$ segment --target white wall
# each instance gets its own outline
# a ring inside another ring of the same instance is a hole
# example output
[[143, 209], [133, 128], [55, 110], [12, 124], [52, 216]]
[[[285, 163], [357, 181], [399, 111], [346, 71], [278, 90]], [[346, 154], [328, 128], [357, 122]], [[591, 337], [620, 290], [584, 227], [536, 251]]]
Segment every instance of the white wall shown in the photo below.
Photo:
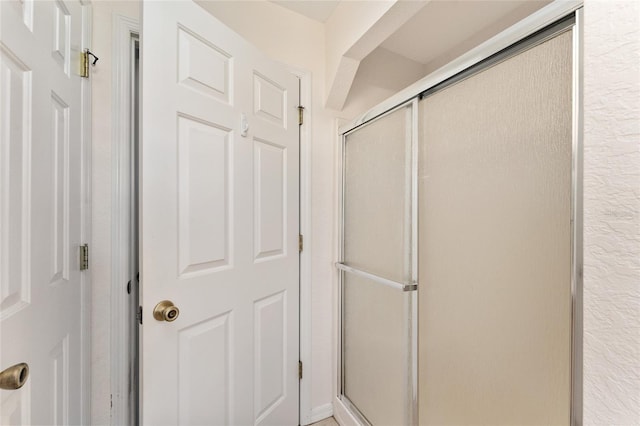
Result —
[[361, 61], [341, 114], [341, 116], [351, 119], [358, 116], [387, 98], [393, 95], [426, 75], [425, 66], [386, 49], [379, 47]]
[[326, 68], [326, 88], [331, 86], [341, 59], [345, 53], [370, 31], [371, 27], [377, 23], [394, 5], [397, 0], [389, 0], [385, 1], [344, 1], [339, 3], [335, 11], [326, 21], [325, 43], [323, 47], [327, 55]]
[[584, 51], [584, 345], [584, 425], [618, 424], [623, 425], [640, 425], [640, 1], [608, 2], [587, 0], [585, 4]]
[[110, 356], [111, 265], [112, 220], [111, 216], [112, 178], [112, 55], [112, 17], [117, 14], [137, 19], [139, 6], [137, 1], [95, 1], [93, 5], [93, 19], [92, 50], [100, 59], [96, 67], [91, 69], [92, 99], [92, 221], [91, 269], [92, 283], [92, 378], [91, 425], [104, 425], [110, 423], [110, 376], [111, 360]]

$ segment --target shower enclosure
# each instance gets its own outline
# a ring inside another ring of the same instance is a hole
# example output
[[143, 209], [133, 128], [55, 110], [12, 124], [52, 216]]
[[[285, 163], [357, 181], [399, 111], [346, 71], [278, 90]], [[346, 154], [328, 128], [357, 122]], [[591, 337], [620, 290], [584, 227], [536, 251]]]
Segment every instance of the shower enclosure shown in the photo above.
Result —
[[416, 123], [417, 103], [412, 101], [395, 109], [357, 130], [346, 135], [344, 139], [343, 184], [343, 232], [342, 261], [338, 266], [342, 272], [342, 348], [341, 381], [343, 400], [365, 421], [381, 425], [410, 424], [414, 421], [416, 359], [415, 354], [417, 256], [416, 213], [417, 169], [416, 165], [417, 133]]
[[339, 399], [361, 423], [374, 425], [517, 424], [580, 424], [580, 329], [581, 207], [580, 203], [579, 24], [581, 10], [568, 12], [542, 28], [531, 23], [528, 33], [501, 49], [498, 41], [492, 41], [494, 51], [469, 66], [444, 71], [423, 83], [413, 96], [395, 99], [342, 129], [342, 198], [340, 309]]

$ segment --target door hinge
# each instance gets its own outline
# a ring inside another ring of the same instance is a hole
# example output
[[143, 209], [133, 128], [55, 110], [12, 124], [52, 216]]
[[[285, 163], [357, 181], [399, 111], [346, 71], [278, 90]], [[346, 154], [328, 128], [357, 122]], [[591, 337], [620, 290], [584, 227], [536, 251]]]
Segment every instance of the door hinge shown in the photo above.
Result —
[[88, 244], [85, 244], [80, 246], [79, 254], [80, 266], [79, 270], [87, 270], [89, 267], [89, 249]]
[[143, 318], [142, 313], [143, 315], [143, 310], [142, 306], [139, 306], [138, 309], [136, 316], [138, 321], [141, 326], [143, 322]]
[[[86, 51], [80, 53], [80, 76], [84, 78], [89, 78], [90, 61], [92, 66], [95, 66], [99, 58], [92, 53], [89, 49], [84, 50]], [[92, 63], [90, 57], [94, 58]]]
[[305, 107], [301, 106], [298, 106], [298, 119], [299, 125], [302, 125], [304, 121], [304, 113]]
[[303, 250], [304, 243], [303, 240], [303, 235], [299, 234], [299, 252], [302, 252]]
[[303, 377], [303, 365], [302, 361], [299, 361], [298, 370], [299, 375], [299, 379], [300, 381]]

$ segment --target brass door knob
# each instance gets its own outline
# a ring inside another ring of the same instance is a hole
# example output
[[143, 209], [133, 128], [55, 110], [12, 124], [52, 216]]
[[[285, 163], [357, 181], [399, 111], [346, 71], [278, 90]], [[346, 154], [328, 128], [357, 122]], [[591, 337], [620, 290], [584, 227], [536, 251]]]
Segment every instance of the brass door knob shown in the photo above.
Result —
[[20, 363], [7, 368], [0, 373], [0, 389], [11, 390], [15, 390], [21, 388], [26, 382], [28, 378], [29, 374], [29, 369], [28, 364], [24, 363]]
[[153, 311], [153, 316], [156, 320], [160, 321], [164, 321], [171, 322], [177, 319], [179, 315], [179, 309], [171, 301], [167, 300], [163, 300], [156, 305]]

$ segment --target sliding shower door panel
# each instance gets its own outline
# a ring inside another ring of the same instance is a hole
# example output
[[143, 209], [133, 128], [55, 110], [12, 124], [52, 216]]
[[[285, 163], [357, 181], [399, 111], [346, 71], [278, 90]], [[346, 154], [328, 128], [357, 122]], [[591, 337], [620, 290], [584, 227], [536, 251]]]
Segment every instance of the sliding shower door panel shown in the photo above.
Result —
[[407, 345], [404, 329], [407, 314], [404, 304], [406, 293], [355, 275], [344, 273], [344, 289], [345, 307], [343, 319], [344, 363], [344, 394], [372, 425], [400, 425], [405, 423], [405, 387], [406, 383], [405, 364]]
[[343, 210], [343, 240], [342, 263], [337, 266], [342, 269], [341, 292], [341, 397], [363, 421], [375, 425], [401, 425], [410, 423], [413, 417], [410, 384], [412, 349], [411, 343], [412, 305], [416, 278], [412, 271], [412, 227], [411, 216], [415, 170], [412, 166], [412, 152], [415, 102], [395, 110], [347, 134], [344, 139]]
[[422, 425], [542, 425], [569, 424], [571, 401], [571, 357], [572, 297], [571, 292], [572, 90], [572, 34], [570, 30], [427, 97], [420, 102], [419, 241], [419, 418]]
[[403, 282], [410, 279], [409, 256], [410, 221], [411, 183], [411, 141], [410, 136], [411, 106], [401, 108], [347, 135], [345, 139], [344, 168], [344, 242], [343, 262], [350, 266], [394, 281]]

